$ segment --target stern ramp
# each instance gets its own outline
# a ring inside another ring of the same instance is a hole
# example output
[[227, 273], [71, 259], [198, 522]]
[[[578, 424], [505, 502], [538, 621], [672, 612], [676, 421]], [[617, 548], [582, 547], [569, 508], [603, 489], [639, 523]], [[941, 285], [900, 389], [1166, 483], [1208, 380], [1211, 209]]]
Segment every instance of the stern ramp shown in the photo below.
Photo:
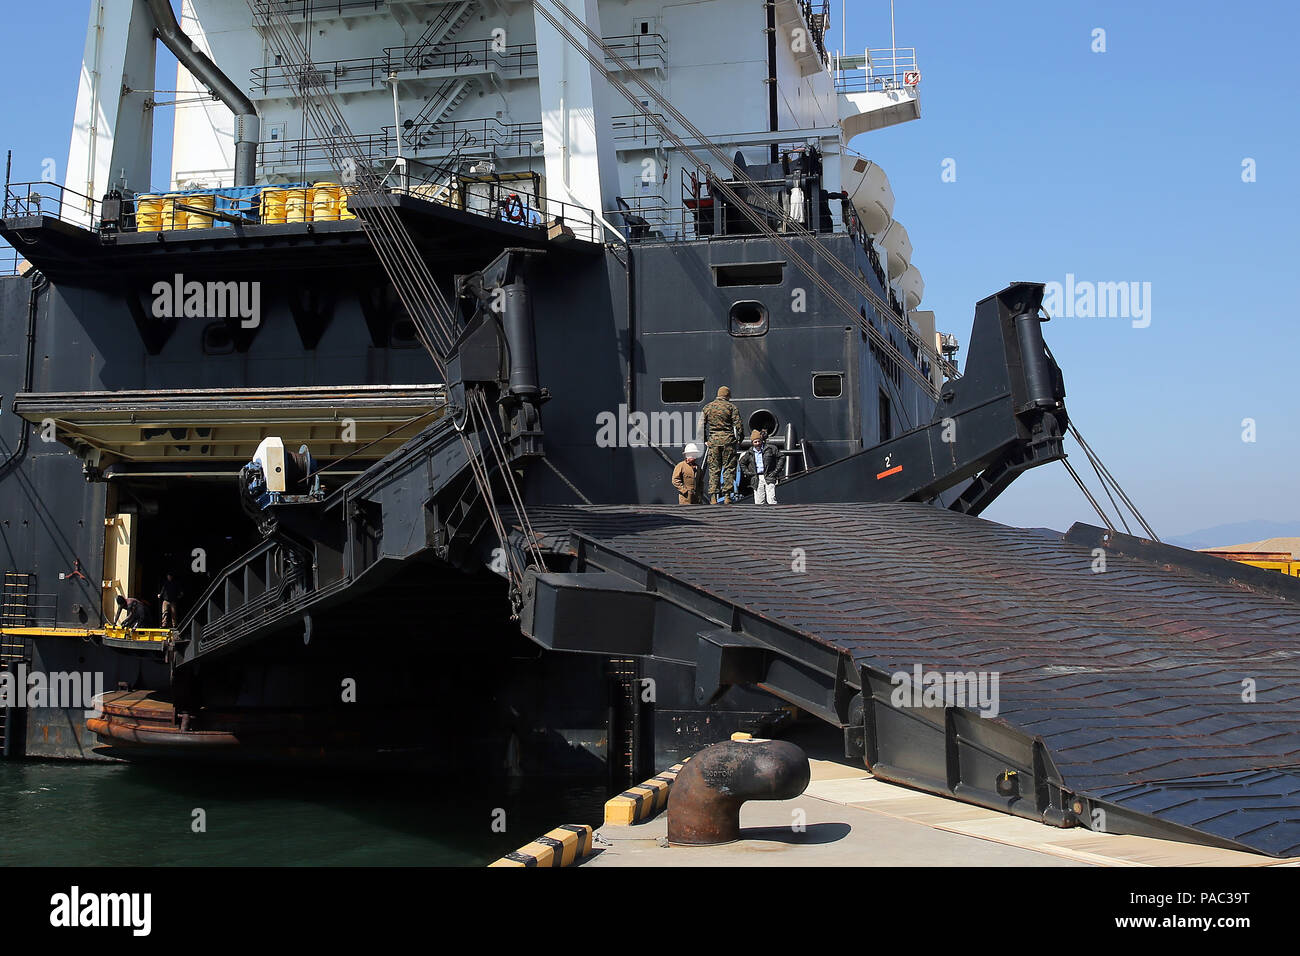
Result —
[[[1284, 576], [1080, 524], [1065, 535], [1012, 528], [922, 504], [846, 504], [763, 508], [579, 506], [528, 509], [532, 528], [565, 571], [529, 574], [521, 615], [524, 632], [544, 647], [561, 651], [652, 657], [694, 665], [697, 704], [707, 705], [732, 683], [758, 686], [844, 729], [846, 748], [878, 777], [1055, 825], [1145, 835], [1284, 856], [1300, 855], [1300, 582]], [[923, 692], [931, 674], [945, 680], [941, 691]]]

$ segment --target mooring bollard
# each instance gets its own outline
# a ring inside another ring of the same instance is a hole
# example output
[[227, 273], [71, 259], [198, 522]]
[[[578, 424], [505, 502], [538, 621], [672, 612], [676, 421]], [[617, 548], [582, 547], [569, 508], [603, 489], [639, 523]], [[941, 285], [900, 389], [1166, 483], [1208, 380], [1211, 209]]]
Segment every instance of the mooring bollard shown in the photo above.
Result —
[[749, 800], [776, 800], [791, 799], [803, 793], [810, 781], [810, 769], [807, 757], [800, 747], [785, 741], [725, 741], [707, 747], [684, 765], [671, 790], [668, 805], [668, 840], [670, 844], [703, 846], [734, 842], [740, 838], [740, 807]]

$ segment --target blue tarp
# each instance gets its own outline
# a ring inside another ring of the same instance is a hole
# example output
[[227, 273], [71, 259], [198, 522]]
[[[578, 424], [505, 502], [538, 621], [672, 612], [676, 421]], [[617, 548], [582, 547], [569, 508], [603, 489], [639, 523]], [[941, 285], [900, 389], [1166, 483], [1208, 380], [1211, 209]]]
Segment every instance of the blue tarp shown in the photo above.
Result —
[[[172, 190], [165, 193], [151, 194], [170, 197], [189, 196], [216, 195], [215, 211], [235, 213], [258, 220], [261, 209], [252, 203], [264, 189], [289, 189], [310, 187], [311, 183], [297, 182], [299, 183], [269, 184], [240, 187], [236, 186], [183, 190]], [[213, 227], [231, 227], [230, 223], [213, 219]]]

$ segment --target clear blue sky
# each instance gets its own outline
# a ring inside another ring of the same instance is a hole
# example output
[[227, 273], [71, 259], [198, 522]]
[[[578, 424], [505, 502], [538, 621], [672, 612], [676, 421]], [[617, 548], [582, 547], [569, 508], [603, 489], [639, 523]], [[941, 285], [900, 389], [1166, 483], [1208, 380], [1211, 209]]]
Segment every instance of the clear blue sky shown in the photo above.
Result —
[[[1124, 319], [1058, 318], [1044, 327], [1048, 342], [1065, 372], [1068, 408], [1081, 431], [1161, 535], [1245, 520], [1300, 518], [1293, 491], [1300, 462], [1291, 333], [1298, 323], [1295, 280], [1300, 249], [1299, 127], [1300, 75], [1295, 48], [1300, 16], [1294, 4], [1205, 2], [949, 2], [896, 0], [896, 33], [899, 46], [915, 46], [922, 74], [922, 119], [857, 138], [852, 145], [888, 171], [897, 199], [895, 216], [907, 226], [927, 285], [925, 307], [965, 342], [975, 302], [1013, 280], [1150, 281], [1151, 323], [1140, 330]], [[1075, 520], [1098, 520], [1059, 464], [1022, 475], [986, 515], [1007, 523], [1064, 527]], [[847, 19], [849, 52], [889, 46], [889, 3], [853, 1]], [[1256, 159], [1257, 182], [1242, 183], [1242, 160]], [[1093, 29], [1105, 29], [1107, 53], [1091, 52]], [[1242, 442], [1244, 418], [1257, 421], [1257, 442]], [[956, 160], [957, 182], [940, 180], [945, 158]], [[1091, 475], [1081, 453], [1072, 462]]]
[[[1300, 194], [1294, 169], [1300, 157], [1300, 69], [1294, 47], [1300, 16], [1292, 4], [1205, 2], [1142, 4], [1114, 2], [949, 2], [896, 0], [897, 40], [917, 49], [923, 75], [921, 120], [859, 137], [852, 145], [888, 170], [897, 199], [896, 216], [907, 226], [939, 325], [967, 341], [975, 301], [1014, 280], [1150, 282], [1151, 325], [1138, 330], [1125, 318], [1058, 318], [1045, 328], [1049, 343], [1065, 370], [1070, 414], [1161, 535], [1251, 519], [1300, 520], [1291, 490], [1300, 461], [1289, 333], [1298, 321], [1293, 278], [1300, 249]], [[0, 70], [0, 148], [13, 148], [15, 180], [39, 178], [42, 158], [55, 157], [62, 179], [88, 14], [84, 0], [56, 0], [6, 9], [6, 36], [39, 40], [9, 43]], [[987, 516], [1007, 523], [1058, 527], [1096, 517], [1058, 464], [1020, 477]], [[849, 51], [889, 46], [889, 4], [853, 0], [847, 22]], [[175, 62], [160, 55], [161, 88], [172, 88]], [[1107, 52], [1092, 53], [1093, 29], [1105, 29]], [[1242, 160], [1257, 163], [1257, 182], [1242, 183]], [[1242, 442], [1244, 418], [1256, 420], [1257, 441]], [[942, 163], [955, 159], [956, 182], [941, 181]], [[159, 169], [166, 163], [168, 137], [159, 130]], [[838, 46], [840, 2], [834, 3], [833, 46]]]

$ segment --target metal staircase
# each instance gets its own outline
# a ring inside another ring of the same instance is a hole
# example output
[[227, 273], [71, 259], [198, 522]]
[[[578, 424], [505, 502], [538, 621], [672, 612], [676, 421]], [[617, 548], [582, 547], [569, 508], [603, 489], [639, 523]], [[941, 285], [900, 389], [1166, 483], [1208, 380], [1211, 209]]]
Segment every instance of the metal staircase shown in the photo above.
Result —
[[[446, 4], [428, 24], [423, 33], [405, 53], [405, 64], [410, 68], [421, 69], [434, 65], [435, 57], [459, 32], [469, 20], [478, 0], [456, 0]], [[415, 119], [410, 123], [405, 134], [406, 141], [417, 148], [436, 136], [436, 126], [457, 109], [469, 94], [473, 82], [468, 78], [452, 77], [439, 86], [428, 99]]]
[[454, 77], [444, 82], [430, 97], [405, 134], [406, 141], [417, 148], [439, 137], [437, 126], [448, 116], [455, 112], [469, 95], [473, 82], [472, 78]]
[[470, 18], [477, 0], [458, 0], [445, 5], [427, 26], [424, 32], [408, 50], [405, 59], [407, 65], [414, 68], [420, 68], [424, 57], [439, 50], [443, 44], [455, 36]]

